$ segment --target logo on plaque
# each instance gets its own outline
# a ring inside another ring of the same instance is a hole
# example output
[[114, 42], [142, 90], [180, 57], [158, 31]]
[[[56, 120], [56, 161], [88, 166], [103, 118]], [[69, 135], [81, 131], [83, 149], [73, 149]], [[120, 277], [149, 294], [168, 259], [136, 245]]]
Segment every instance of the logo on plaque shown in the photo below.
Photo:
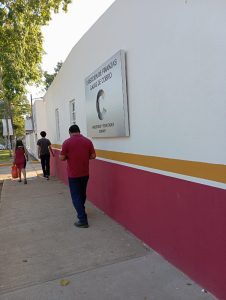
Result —
[[106, 103], [105, 105], [105, 94], [103, 90], [102, 89], [98, 91], [97, 96], [96, 102], [96, 106], [98, 117], [101, 121], [102, 120], [104, 119], [104, 115], [107, 113], [107, 109], [105, 107]]

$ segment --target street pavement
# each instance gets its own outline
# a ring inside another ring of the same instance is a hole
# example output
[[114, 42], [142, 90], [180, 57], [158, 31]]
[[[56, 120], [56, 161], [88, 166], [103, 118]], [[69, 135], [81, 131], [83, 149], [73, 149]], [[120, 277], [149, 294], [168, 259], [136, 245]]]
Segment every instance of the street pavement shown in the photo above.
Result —
[[0, 300], [118, 300], [211, 300], [216, 298], [173, 266], [114, 221], [87, 201], [87, 210], [90, 224], [90, 228], [78, 228], [73, 225], [75, 218], [75, 213], [71, 203], [68, 187], [52, 176], [49, 181], [41, 177], [41, 171], [40, 164], [29, 162], [27, 168], [28, 185], [26, 185], [10, 178], [10, 166], [0, 166], [0, 180], [3, 184], [0, 202]]

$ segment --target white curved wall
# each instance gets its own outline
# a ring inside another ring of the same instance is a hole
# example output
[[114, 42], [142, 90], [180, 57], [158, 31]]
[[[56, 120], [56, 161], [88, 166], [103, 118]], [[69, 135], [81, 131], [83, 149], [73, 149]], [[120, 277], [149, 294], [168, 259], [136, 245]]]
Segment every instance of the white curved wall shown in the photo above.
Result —
[[[130, 127], [130, 138], [94, 139], [95, 148], [116, 151], [129, 152], [141, 154], [223, 164], [226, 164], [226, 128], [225, 124], [226, 116], [226, 103], [225, 99], [226, 87], [225, 55], [226, 51], [226, 20], [225, 15], [226, 3], [222, 1], [194, 1], [164, 0], [154, 1], [118, 0], [110, 8], [86, 34], [72, 50], [59, 73], [45, 96], [47, 107], [47, 123], [50, 138], [57, 143], [62, 143], [64, 139], [68, 137], [69, 117], [69, 101], [74, 98], [78, 103], [78, 122], [82, 131], [86, 136], [86, 119], [84, 78], [120, 49], [126, 50], [128, 96]], [[55, 108], [59, 108], [60, 116], [61, 140], [57, 142], [55, 131]]]

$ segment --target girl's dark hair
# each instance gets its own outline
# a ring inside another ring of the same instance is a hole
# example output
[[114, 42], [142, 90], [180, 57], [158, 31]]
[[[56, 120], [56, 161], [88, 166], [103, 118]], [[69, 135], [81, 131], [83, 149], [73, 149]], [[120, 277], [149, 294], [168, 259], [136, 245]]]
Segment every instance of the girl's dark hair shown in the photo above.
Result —
[[18, 147], [22, 147], [20, 146], [24, 147], [22, 140], [17, 140], [16, 143], [16, 150]]

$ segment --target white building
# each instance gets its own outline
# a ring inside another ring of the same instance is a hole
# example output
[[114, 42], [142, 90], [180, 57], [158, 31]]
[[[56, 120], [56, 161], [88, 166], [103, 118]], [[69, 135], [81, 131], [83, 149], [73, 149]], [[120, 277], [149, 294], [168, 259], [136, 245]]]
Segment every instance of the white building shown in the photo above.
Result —
[[40, 137], [41, 139], [40, 132], [43, 131], [47, 131], [47, 119], [46, 114], [45, 103], [41, 98], [36, 100], [32, 106], [32, 114], [31, 118], [27, 118], [25, 121], [25, 126], [26, 136], [25, 143], [26, 141], [26, 146], [28, 150], [34, 157], [38, 158], [37, 145], [37, 141]]
[[[60, 149], [63, 142], [67, 137], [69, 125], [75, 122], [80, 126], [82, 134], [87, 135], [92, 116], [89, 112], [90, 104], [94, 112], [98, 104], [95, 96], [91, 105], [91, 94], [87, 90], [87, 83], [92, 83], [95, 89], [103, 74], [97, 71], [120, 50], [125, 51], [126, 63], [126, 74], [129, 120], [129, 134], [116, 137], [101, 137], [92, 139], [98, 154], [97, 160], [91, 162], [88, 198], [92, 202], [207, 289], [222, 299], [226, 299], [225, 275], [226, 271], [226, 220], [225, 216], [226, 206], [226, 70], [226, 2], [218, 0], [195, 1], [189, 0], [141, 0], [117, 0], [75, 46], [68, 57], [44, 98], [46, 116], [46, 131], [57, 153]], [[57, 154], [52, 162], [52, 173], [66, 182], [65, 164], [59, 162]], [[109, 94], [111, 107], [115, 90], [113, 82]], [[100, 117], [93, 129], [104, 127]], [[113, 111], [106, 109], [106, 117], [111, 119]], [[118, 76], [124, 80], [123, 71]], [[100, 110], [104, 113], [104, 103]]]

